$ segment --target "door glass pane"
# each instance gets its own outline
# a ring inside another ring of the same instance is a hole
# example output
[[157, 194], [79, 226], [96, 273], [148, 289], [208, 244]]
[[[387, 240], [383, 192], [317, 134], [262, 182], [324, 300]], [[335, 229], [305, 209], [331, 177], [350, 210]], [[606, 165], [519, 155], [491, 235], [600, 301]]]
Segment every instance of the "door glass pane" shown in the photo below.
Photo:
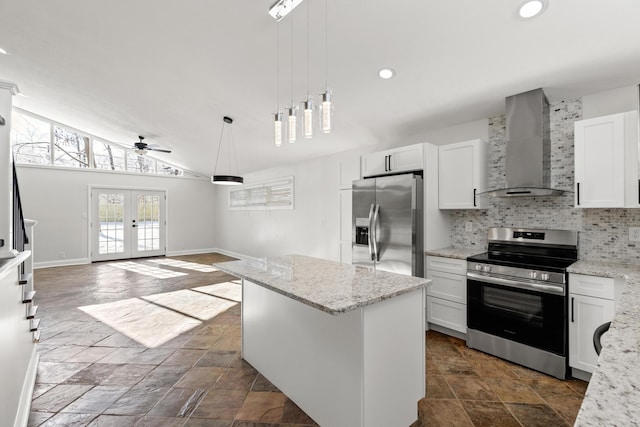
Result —
[[98, 254], [112, 254], [124, 252], [123, 238], [124, 226], [123, 216], [124, 206], [124, 195], [121, 193], [100, 193], [98, 197], [98, 223], [99, 221], [98, 250]]
[[137, 213], [138, 217], [137, 226], [137, 233], [138, 251], [155, 251], [160, 249], [160, 219], [159, 215], [160, 201], [160, 196], [139, 195], [137, 198]]

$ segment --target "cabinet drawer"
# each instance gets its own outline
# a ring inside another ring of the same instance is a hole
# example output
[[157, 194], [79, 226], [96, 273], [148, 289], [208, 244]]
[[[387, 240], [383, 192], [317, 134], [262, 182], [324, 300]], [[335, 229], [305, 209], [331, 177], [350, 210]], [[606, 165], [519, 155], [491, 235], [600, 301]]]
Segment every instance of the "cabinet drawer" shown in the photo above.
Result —
[[427, 256], [427, 260], [426, 269], [431, 270], [449, 273], [462, 275], [466, 275], [467, 265], [466, 260], [462, 260], [442, 257]]
[[447, 300], [458, 303], [466, 304], [467, 298], [466, 275], [460, 275], [431, 270], [427, 270], [427, 278], [433, 280], [427, 287], [427, 295]]
[[467, 328], [467, 317], [466, 304], [461, 304], [433, 297], [427, 296], [427, 321], [430, 323], [442, 326], [466, 334]]
[[613, 300], [615, 291], [614, 284], [614, 279], [610, 278], [577, 274], [569, 274], [569, 292], [573, 294], [577, 294]]

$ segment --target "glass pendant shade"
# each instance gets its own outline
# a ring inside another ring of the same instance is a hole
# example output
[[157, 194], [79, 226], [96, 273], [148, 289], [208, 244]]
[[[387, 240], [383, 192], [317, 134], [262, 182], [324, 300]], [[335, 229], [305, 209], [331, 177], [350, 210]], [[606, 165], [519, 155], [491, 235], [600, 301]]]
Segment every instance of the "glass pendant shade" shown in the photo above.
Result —
[[304, 102], [304, 115], [303, 120], [304, 138], [313, 138], [313, 104], [311, 99], [307, 98]]
[[288, 124], [288, 137], [289, 143], [295, 143], [297, 139], [297, 118], [296, 113], [297, 107], [289, 107]]
[[331, 93], [328, 91], [321, 95], [321, 108], [320, 106], [321, 126], [323, 133], [330, 133], [332, 130], [333, 112], [332, 110]]
[[282, 144], [282, 113], [279, 112], [274, 114], [274, 143], [276, 147], [280, 147]]

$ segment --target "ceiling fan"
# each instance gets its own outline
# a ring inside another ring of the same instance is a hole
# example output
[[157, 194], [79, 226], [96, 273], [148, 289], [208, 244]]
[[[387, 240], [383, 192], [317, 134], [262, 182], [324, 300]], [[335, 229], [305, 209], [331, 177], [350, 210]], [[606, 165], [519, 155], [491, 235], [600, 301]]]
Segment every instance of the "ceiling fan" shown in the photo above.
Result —
[[148, 144], [144, 142], [143, 143], [144, 137], [138, 135], [139, 141], [134, 143], [134, 150], [137, 154], [142, 155], [146, 154], [149, 151], [154, 151], [166, 153], [171, 153], [171, 150], [161, 148], [154, 144]]

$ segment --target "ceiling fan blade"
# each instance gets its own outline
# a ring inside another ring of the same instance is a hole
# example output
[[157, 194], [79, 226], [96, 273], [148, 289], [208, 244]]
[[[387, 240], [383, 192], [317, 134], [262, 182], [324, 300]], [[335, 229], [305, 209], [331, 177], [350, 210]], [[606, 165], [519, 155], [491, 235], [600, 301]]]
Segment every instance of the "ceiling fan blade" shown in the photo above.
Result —
[[166, 149], [156, 148], [150, 147], [146, 147], [147, 150], [161, 152], [166, 153], [170, 153], [173, 151]]

